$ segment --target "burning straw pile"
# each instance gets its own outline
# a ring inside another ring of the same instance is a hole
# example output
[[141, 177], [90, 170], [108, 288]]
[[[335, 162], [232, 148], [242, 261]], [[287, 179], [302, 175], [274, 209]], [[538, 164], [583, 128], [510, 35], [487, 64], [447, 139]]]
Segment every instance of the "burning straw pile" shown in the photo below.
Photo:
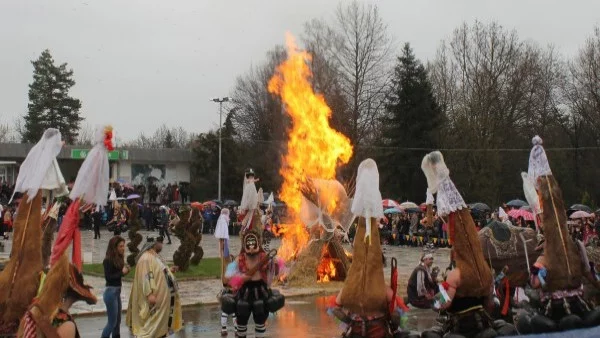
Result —
[[315, 282], [344, 281], [350, 266], [350, 261], [341, 243], [341, 234], [344, 230], [344, 226], [353, 221], [350, 211], [351, 200], [347, 196], [344, 187], [336, 180], [316, 180], [308, 179], [301, 184], [303, 202], [300, 217], [303, 223], [310, 227], [310, 239], [306, 248], [302, 250], [298, 256], [291, 272], [287, 279], [291, 285], [301, 286], [306, 285], [313, 285]]

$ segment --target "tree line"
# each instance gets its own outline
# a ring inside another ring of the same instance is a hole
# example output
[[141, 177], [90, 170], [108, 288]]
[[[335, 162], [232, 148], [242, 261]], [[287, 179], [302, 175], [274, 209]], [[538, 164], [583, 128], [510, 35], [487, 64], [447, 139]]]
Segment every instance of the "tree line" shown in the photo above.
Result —
[[[553, 171], [560, 183], [567, 203], [583, 202], [593, 206], [600, 198], [600, 186], [595, 177], [596, 165], [600, 157], [600, 29], [595, 29], [574, 59], [566, 58], [553, 47], [520, 38], [517, 32], [495, 22], [487, 23], [477, 21], [460, 25], [439, 45], [436, 55], [425, 63], [418, 59], [408, 43], [398, 48], [380, 14], [377, 6], [354, 2], [340, 4], [331, 20], [310, 20], [305, 25], [301, 37], [302, 46], [311, 53], [312, 84], [325, 98], [332, 110], [331, 125], [350, 138], [355, 149], [354, 160], [339, 171], [339, 180], [350, 181], [358, 163], [366, 157], [374, 157], [379, 165], [382, 192], [385, 197], [420, 202], [425, 199], [426, 181], [420, 169], [421, 159], [429, 150], [442, 149], [453, 178], [467, 201], [480, 201], [495, 205], [513, 198], [523, 198], [520, 173], [527, 170], [532, 137], [538, 134], [543, 138]], [[245, 167], [254, 167], [265, 190], [277, 190], [282, 181], [278, 171], [286, 143], [286, 130], [291, 127], [281, 101], [267, 92], [267, 82], [287, 55], [283, 46], [275, 46], [266, 53], [265, 60], [238, 77], [231, 94], [233, 98], [224, 134], [229, 151], [225, 153], [224, 186], [232, 187], [225, 195], [234, 198], [241, 195], [241, 176]], [[216, 150], [219, 135], [214, 131], [200, 136], [194, 143], [197, 156], [196, 173], [202, 180], [203, 196], [216, 196]]]
[[[442, 149], [453, 179], [467, 201], [481, 201], [494, 205], [509, 199], [522, 197], [521, 171], [527, 170], [531, 138], [537, 134], [543, 137], [553, 171], [561, 184], [565, 199], [570, 203], [582, 202], [593, 205], [600, 200], [600, 183], [595, 179], [596, 165], [600, 159], [600, 30], [596, 27], [573, 59], [563, 56], [553, 47], [520, 38], [517, 32], [494, 22], [486, 23], [477, 21], [460, 25], [439, 45], [435, 56], [425, 62], [418, 59], [410, 45], [397, 42], [382, 19], [377, 5], [342, 2], [330, 19], [312, 19], [305, 23], [300, 39], [301, 44], [311, 55], [312, 83], [316, 91], [324, 96], [332, 111], [330, 124], [349, 138], [355, 149], [353, 160], [338, 172], [341, 182], [350, 182], [359, 162], [366, 157], [374, 157], [379, 165], [382, 192], [385, 197], [419, 202], [424, 200], [426, 183], [420, 168], [421, 158], [431, 150]], [[286, 131], [291, 126], [281, 100], [267, 91], [267, 84], [277, 67], [286, 57], [285, 49], [278, 45], [266, 52], [265, 60], [237, 78], [231, 93], [233, 100], [225, 105], [226, 118], [221, 130], [223, 165], [223, 194], [225, 198], [240, 199], [243, 171], [250, 166], [255, 170], [265, 191], [277, 191], [281, 184], [279, 170], [286, 145]], [[32, 63], [34, 67], [33, 81], [30, 85], [28, 111], [13, 128], [0, 123], [0, 141], [36, 142], [46, 127], [58, 127], [70, 144], [90, 144], [93, 133], [83, 122], [80, 101], [69, 95], [69, 90], [75, 83], [72, 70], [65, 64], [56, 65], [47, 49]], [[142, 134], [121, 146], [157, 148], [189, 148], [193, 153], [192, 178], [193, 199], [215, 198], [217, 192], [219, 129], [197, 134], [162, 125], [151, 135]]]

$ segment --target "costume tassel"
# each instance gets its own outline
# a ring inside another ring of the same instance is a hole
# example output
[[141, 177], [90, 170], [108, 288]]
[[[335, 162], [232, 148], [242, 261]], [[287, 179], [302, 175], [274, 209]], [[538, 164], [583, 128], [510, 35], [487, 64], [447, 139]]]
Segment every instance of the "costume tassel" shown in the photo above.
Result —
[[508, 313], [510, 301], [510, 288], [509, 281], [507, 277], [505, 277], [504, 280], [504, 284], [505, 288], [504, 297], [505, 297], [503, 307], [501, 313], [505, 317]]
[[56, 241], [52, 250], [51, 260], [50, 262], [52, 267], [57, 262], [68, 247], [73, 239], [72, 258], [73, 265], [74, 264], [80, 272], [82, 268], [81, 245], [81, 236], [79, 228], [80, 216], [79, 217], [80, 199], [73, 201], [67, 210], [63, 218]]
[[392, 290], [392, 300], [390, 303], [389, 310], [390, 314], [393, 313], [395, 306], [395, 301], [397, 293], [398, 283], [398, 277], [397, 262], [396, 258], [392, 258], [391, 261], [391, 279], [390, 286]]
[[451, 213], [448, 217], [448, 241], [450, 245], [453, 245], [454, 243], [455, 229], [455, 213]]

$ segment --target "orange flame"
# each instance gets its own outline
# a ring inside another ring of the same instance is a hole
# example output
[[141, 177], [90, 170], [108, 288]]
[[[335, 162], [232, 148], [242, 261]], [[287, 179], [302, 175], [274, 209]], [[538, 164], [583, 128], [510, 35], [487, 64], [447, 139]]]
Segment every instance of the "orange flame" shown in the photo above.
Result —
[[315, 93], [309, 81], [312, 76], [308, 64], [312, 59], [311, 55], [305, 51], [298, 50], [293, 36], [288, 33], [286, 37], [288, 59], [277, 67], [275, 75], [270, 79], [268, 86], [269, 92], [280, 96], [286, 107], [286, 112], [290, 117], [292, 126], [288, 133], [287, 153], [284, 155], [280, 172], [284, 180], [279, 196], [287, 204], [289, 217], [294, 224], [287, 224], [282, 231], [283, 235], [282, 244], [278, 252], [279, 256], [287, 260], [296, 257], [297, 253], [305, 247], [309, 239], [309, 235], [305, 225], [301, 224], [298, 216], [301, 207], [302, 197], [300, 186], [308, 178], [334, 179], [337, 167], [348, 162], [352, 155], [353, 149], [348, 138], [330, 127], [329, 122], [331, 111], [322, 95]]

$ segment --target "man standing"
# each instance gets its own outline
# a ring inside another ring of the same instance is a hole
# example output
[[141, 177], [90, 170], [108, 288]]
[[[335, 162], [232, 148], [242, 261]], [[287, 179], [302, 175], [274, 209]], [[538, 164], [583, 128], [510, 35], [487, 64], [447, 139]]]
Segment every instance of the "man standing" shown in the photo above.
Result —
[[153, 238], [148, 238], [146, 244], [137, 259], [136, 269], [127, 313], [126, 323], [134, 335], [140, 338], [146, 337], [150, 338], [165, 337], [179, 331], [182, 327], [181, 307], [176, 280], [173, 274], [178, 268], [174, 266], [169, 269], [159, 254], [163, 246], [163, 237], [158, 237], [155, 242]]
[[437, 286], [431, 275], [431, 269], [434, 260], [432, 253], [426, 253], [421, 258], [420, 264], [415, 268], [410, 277], [407, 286], [408, 302], [417, 308], [426, 309], [431, 309], [433, 297], [436, 293]]

